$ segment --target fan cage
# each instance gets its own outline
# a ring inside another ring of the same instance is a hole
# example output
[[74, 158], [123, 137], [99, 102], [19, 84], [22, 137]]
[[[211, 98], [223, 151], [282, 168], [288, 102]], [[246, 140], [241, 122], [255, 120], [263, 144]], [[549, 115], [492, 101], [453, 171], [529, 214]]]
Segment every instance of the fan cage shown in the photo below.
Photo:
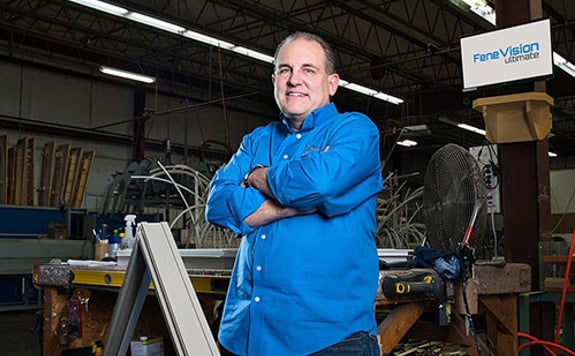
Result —
[[480, 247], [487, 231], [486, 196], [486, 190], [480, 172], [479, 165], [473, 156], [463, 147], [453, 144], [448, 144], [436, 151], [429, 161], [424, 179], [423, 200], [423, 215], [426, 227], [428, 241], [432, 247], [444, 251], [454, 251], [463, 239], [470, 222], [474, 208], [477, 203], [481, 204], [469, 243], [474, 247]]

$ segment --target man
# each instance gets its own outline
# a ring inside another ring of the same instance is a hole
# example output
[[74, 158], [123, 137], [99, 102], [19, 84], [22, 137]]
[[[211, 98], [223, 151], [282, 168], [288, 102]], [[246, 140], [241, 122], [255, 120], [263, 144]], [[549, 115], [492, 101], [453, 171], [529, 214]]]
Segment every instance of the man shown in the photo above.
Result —
[[276, 102], [281, 111], [281, 120], [256, 129], [244, 137], [240, 147], [230, 161], [218, 171], [211, 182], [206, 214], [208, 222], [229, 228], [242, 236], [225, 304], [219, 335], [220, 342], [227, 350], [240, 355], [343, 355], [379, 355], [373, 308], [378, 279], [378, 261], [374, 238], [376, 231], [375, 211], [377, 194], [382, 188], [379, 152], [379, 131], [369, 118], [359, 113], [340, 114], [330, 100], [338, 88], [339, 78], [334, 69], [334, 55], [329, 45], [316, 35], [295, 32], [278, 46], [274, 59], [273, 81]]

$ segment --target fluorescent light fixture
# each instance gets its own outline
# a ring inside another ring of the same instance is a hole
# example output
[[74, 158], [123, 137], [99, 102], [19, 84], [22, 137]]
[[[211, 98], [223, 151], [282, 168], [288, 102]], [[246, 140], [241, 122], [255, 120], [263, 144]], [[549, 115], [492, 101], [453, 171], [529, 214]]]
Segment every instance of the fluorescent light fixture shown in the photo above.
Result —
[[167, 22], [150, 16], [135, 12], [130, 12], [125, 15], [126, 18], [142, 24], [146, 25], [177, 34], [182, 34], [186, 29], [178, 25]]
[[224, 49], [229, 50], [236, 46], [231, 43], [224, 41], [220, 40], [210, 36], [204, 35], [195, 31], [190, 30], [186, 30], [183, 34], [183, 36], [199, 42]]
[[[487, 4], [485, 0], [461, 0], [469, 6], [471, 11], [475, 13], [489, 22], [494, 25], [496, 25], [495, 11]], [[575, 66], [570, 62], [561, 56], [557, 52], [553, 52], [553, 64], [563, 70], [571, 76], [575, 77]]]
[[412, 147], [417, 145], [418, 143], [415, 141], [407, 139], [403, 139], [405, 140], [399, 141], [397, 143], [398, 145], [406, 147]]
[[463, 0], [469, 7], [471, 11], [483, 18], [487, 21], [494, 25], [496, 24], [495, 17], [495, 11], [489, 6], [485, 0]]
[[405, 133], [406, 132], [425, 132], [429, 131], [428, 125], [424, 124], [420, 125], [412, 125], [403, 127]]
[[549, 157], [556, 157], [559, 155], [553, 152], [549, 151], [548, 154]]
[[404, 100], [366, 87], [358, 84], [348, 82], [344, 80], [340, 80], [339, 86], [349, 90], [355, 91], [362, 94], [380, 99], [395, 104], [400, 104], [404, 102]]
[[99, 70], [103, 73], [123, 78], [142, 82], [147, 83], [152, 83], [156, 81], [156, 78], [131, 72], [107, 66], [99, 66]]
[[445, 117], [440, 117], [437, 119], [441, 122], [459, 127], [459, 128], [485, 136], [486, 132], [485, 130], [463, 123], [459, 123]]
[[[88, 7], [113, 15], [133, 21], [178, 35], [213, 46], [234, 52], [248, 57], [254, 59], [271, 64], [273, 63], [273, 57], [263, 53], [206, 35], [197, 32], [172, 23], [137, 12], [127, 10], [127, 9], [98, 0], [67, 0]], [[404, 100], [376, 90], [372, 89], [340, 79], [340, 86], [353, 91], [398, 105], [404, 102]]]
[[272, 64], [274, 59], [273, 56], [271, 56], [240, 46], [236, 46], [229, 49], [232, 51], [258, 60]]
[[553, 52], [553, 63], [558, 67], [563, 70], [570, 75], [574, 77], [575, 77], [575, 66], [570, 62], [556, 52]]
[[485, 136], [486, 132], [485, 130], [477, 128], [473, 126], [461, 123], [460, 123], [456, 125], [458, 126], [458, 127], [463, 129], [469, 131]]
[[127, 9], [114, 5], [104, 2], [97, 0], [68, 0], [71, 2], [86, 6], [107, 13], [118, 16], [122, 16], [126, 15], [129, 11]]

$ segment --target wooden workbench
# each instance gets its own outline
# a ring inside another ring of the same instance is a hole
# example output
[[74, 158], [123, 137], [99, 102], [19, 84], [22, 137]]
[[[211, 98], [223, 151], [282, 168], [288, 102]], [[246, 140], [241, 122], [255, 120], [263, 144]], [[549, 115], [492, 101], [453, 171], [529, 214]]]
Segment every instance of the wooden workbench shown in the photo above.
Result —
[[[39, 266], [34, 276], [36, 284], [44, 289], [44, 330], [43, 345], [44, 355], [60, 355], [62, 350], [85, 347], [105, 339], [118, 291], [123, 281], [125, 266], [87, 267], [75, 267], [59, 264], [45, 264]], [[530, 270], [527, 264], [506, 264], [498, 266], [475, 266], [475, 277], [468, 282], [467, 292], [471, 314], [485, 313], [487, 320], [487, 332], [489, 348], [498, 350], [497, 355], [517, 354], [517, 312], [516, 294], [530, 291]], [[447, 294], [454, 302], [449, 327], [440, 327], [436, 324], [423, 322], [420, 318], [427, 311], [434, 311], [435, 301], [427, 299], [413, 299], [391, 300], [385, 298], [379, 287], [375, 303], [376, 314], [380, 322], [378, 330], [382, 355], [389, 354], [403, 337], [451, 342], [464, 345], [470, 355], [476, 355], [474, 339], [465, 333], [465, 323], [460, 314], [463, 310], [461, 299], [461, 286], [447, 283]], [[209, 323], [215, 331], [219, 322], [215, 311], [225, 296], [231, 270], [203, 269], [188, 271]], [[135, 331], [135, 336], [163, 336], [166, 350], [170, 350], [171, 342], [161, 311], [151, 289]], [[75, 299], [83, 302], [82, 337], [62, 337], [59, 329], [62, 318], [68, 314], [68, 302]], [[386, 273], [399, 273], [396, 271], [380, 271], [380, 284]], [[482, 343], [482, 347], [485, 351], [488, 347]]]
[[[518, 342], [517, 336], [518, 324], [517, 295], [531, 290], [531, 273], [530, 266], [526, 264], [499, 264], [480, 264], [474, 266], [474, 276], [468, 282], [466, 290], [470, 315], [481, 315], [485, 317], [486, 340], [479, 340], [479, 347], [482, 355], [516, 355]], [[447, 296], [454, 299], [449, 326], [441, 327], [434, 323], [422, 321], [421, 316], [430, 306], [430, 301], [421, 300], [403, 301], [395, 301], [397, 304], [380, 324], [378, 329], [382, 355], [390, 354], [398, 342], [403, 338], [423, 340], [443, 341], [462, 345], [468, 354], [474, 356], [478, 355], [475, 341], [472, 335], [468, 333], [464, 317], [465, 311], [462, 294], [462, 287], [460, 283], [447, 283]], [[392, 301], [378, 297], [375, 304], [386, 309]]]
[[[41, 264], [34, 273], [35, 284], [44, 289], [44, 311], [43, 352], [45, 356], [60, 355], [64, 350], [88, 347], [98, 341], [104, 341], [111, 319], [118, 292], [124, 280], [125, 266], [70, 266], [63, 264]], [[231, 270], [202, 269], [204, 270], [188, 270], [190, 278], [199, 297], [209, 323], [217, 325], [215, 309], [217, 302], [224, 300]], [[171, 350], [171, 339], [163, 315], [155, 296], [152, 284], [134, 333], [135, 336], [162, 336], [167, 353]], [[81, 335], [62, 336], [61, 325], [64, 317], [68, 317], [68, 303], [72, 300], [80, 302], [82, 306]]]

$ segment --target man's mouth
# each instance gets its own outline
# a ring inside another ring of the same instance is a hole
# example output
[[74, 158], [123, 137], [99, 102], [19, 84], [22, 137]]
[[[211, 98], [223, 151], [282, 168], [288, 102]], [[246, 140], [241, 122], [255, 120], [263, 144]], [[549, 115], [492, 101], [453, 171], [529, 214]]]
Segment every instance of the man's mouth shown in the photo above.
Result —
[[287, 93], [287, 97], [288, 96], [303, 97], [307, 95], [303, 93]]

